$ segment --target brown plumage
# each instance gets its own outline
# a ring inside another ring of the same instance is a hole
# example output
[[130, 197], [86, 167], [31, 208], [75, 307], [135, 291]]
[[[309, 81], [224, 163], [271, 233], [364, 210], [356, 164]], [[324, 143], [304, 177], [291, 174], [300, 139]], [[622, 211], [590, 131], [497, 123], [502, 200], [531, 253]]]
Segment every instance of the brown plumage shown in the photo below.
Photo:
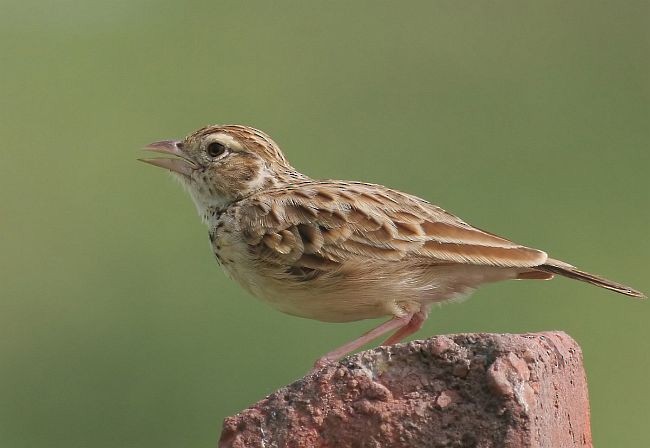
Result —
[[642, 293], [631, 288], [579, 270], [568, 264], [548, 257], [545, 252], [518, 244], [471, 226], [452, 214], [417, 197], [378, 185], [355, 182], [314, 180], [296, 171], [288, 162], [275, 142], [263, 132], [244, 126], [205, 126], [182, 140], [152, 143], [147, 149], [177, 156], [177, 159], [148, 159], [143, 161], [172, 170], [187, 188], [209, 229], [213, 250], [227, 273], [253, 294], [284, 312], [314, 319], [343, 322], [390, 315], [390, 320], [359, 338], [321, 358], [317, 365], [336, 359], [388, 331], [397, 330], [387, 343], [394, 343], [417, 330], [426, 318], [433, 303], [465, 297], [483, 283], [509, 279], [550, 279], [555, 274], [579, 280], [634, 297], [645, 297]]

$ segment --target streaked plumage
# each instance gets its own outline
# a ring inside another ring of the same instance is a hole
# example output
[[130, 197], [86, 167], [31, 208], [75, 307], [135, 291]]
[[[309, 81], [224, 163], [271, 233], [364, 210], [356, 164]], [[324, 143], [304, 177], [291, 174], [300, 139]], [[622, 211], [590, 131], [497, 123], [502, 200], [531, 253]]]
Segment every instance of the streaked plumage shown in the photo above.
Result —
[[419, 198], [383, 186], [356, 182], [314, 180], [294, 170], [270, 136], [249, 127], [232, 125], [205, 127], [191, 134], [181, 142], [158, 142], [148, 146], [150, 150], [176, 155], [181, 159], [149, 159], [144, 161], [174, 171], [186, 186], [209, 229], [213, 252], [228, 274], [254, 295], [286, 313], [325, 321], [340, 322], [388, 316], [392, 319], [358, 339], [324, 356], [318, 364], [338, 358], [385, 332], [398, 330], [387, 342], [393, 343], [417, 330], [426, 318], [431, 304], [467, 296], [483, 283], [509, 279], [548, 279], [557, 274], [594, 284], [629, 296], [644, 297], [642, 293], [631, 288], [579, 270], [568, 264], [548, 257], [545, 252], [518, 244], [471, 226], [452, 214]]

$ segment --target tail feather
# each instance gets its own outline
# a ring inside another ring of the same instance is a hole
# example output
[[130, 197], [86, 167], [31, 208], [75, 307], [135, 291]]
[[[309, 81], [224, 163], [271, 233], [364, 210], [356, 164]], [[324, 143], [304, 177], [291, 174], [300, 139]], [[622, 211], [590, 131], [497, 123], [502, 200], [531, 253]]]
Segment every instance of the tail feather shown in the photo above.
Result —
[[540, 271], [556, 274], [588, 283], [610, 290], [629, 296], [639, 298], [648, 298], [645, 294], [630, 287], [578, 269], [571, 265], [558, 260], [549, 258], [546, 263], [537, 267]]

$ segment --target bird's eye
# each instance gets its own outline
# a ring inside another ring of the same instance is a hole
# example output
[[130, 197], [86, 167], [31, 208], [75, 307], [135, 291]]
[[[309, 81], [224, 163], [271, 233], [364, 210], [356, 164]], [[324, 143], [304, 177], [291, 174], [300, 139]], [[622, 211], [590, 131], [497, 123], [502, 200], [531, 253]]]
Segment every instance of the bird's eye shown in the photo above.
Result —
[[222, 143], [217, 142], [213, 142], [208, 145], [206, 150], [209, 156], [214, 158], [219, 156], [223, 154], [225, 152], [226, 148]]

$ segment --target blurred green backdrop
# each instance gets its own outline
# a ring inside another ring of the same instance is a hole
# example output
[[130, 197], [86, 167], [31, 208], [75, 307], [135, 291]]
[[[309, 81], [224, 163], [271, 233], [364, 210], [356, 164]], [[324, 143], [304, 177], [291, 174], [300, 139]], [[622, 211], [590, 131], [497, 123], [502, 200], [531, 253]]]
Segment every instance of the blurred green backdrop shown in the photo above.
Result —
[[[312, 176], [363, 180], [391, 185], [434, 201], [476, 225], [552, 253], [589, 270], [649, 291], [648, 273], [650, 98], [650, 3], [646, 1], [546, 1], [542, 2], [370, 1], [344, 2], [85, 1], [33, 2], [1, 0], [0, 12], [1, 257], [0, 262], [0, 447], [214, 447], [223, 419], [305, 373], [315, 358], [377, 323], [327, 324], [285, 316], [248, 296], [220, 272], [208, 247], [207, 234], [186, 194], [163, 172], [136, 162], [140, 147], [151, 141], [181, 136], [206, 123], [244, 123], [266, 130], [279, 142], [295, 166]], [[418, 337], [451, 332], [517, 332], [564, 329], [582, 344], [589, 378], [594, 438], [597, 446], [648, 447], [650, 305], [575, 282], [559, 280], [552, 282], [513, 282], [487, 286], [465, 303], [437, 308]]]

